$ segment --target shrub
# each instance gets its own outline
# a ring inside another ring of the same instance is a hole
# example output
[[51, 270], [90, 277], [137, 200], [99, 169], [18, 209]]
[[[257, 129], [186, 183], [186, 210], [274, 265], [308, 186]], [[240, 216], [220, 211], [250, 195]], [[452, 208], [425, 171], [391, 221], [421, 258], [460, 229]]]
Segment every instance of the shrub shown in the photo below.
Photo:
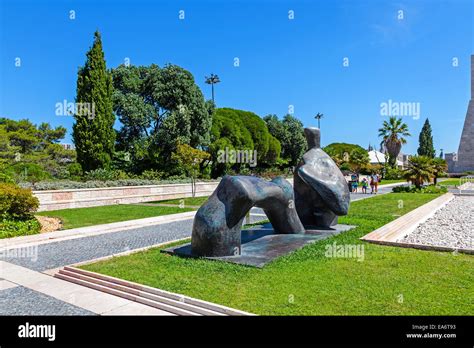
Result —
[[118, 180], [129, 179], [130, 177], [127, 173], [121, 170], [96, 169], [85, 173], [85, 179], [88, 180], [109, 181], [112, 180]]
[[80, 177], [83, 175], [82, 168], [80, 164], [78, 163], [72, 163], [67, 166], [67, 169], [71, 178]]
[[384, 174], [384, 179], [389, 180], [395, 180], [402, 179], [403, 177], [403, 173], [400, 169], [396, 168], [392, 168], [388, 166], [386, 168], [385, 176]]
[[448, 191], [447, 187], [443, 186], [430, 185], [425, 187], [424, 187], [421, 189], [422, 193], [435, 194], [443, 193], [447, 193]]
[[28, 220], [22, 221], [6, 219], [0, 219], [0, 239], [4, 238], [8, 238], [18, 236], [35, 234], [40, 232], [41, 226], [39, 222], [34, 218]]
[[433, 194], [437, 194], [444, 193], [448, 192], [447, 188], [443, 186], [429, 185], [429, 186], [418, 188], [415, 186], [397, 186], [393, 188], [392, 187], [392, 192], [397, 193], [412, 193]]
[[411, 187], [409, 186], [396, 186], [392, 188], [392, 192], [395, 193], [404, 193], [411, 192]]
[[146, 170], [140, 175], [140, 179], [151, 180], [160, 180], [164, 175], [164, 173], [160, 171], [152, 170]]
[[17, 163], [8, 167], [6, 170], [9, 175], [19, 179], [16, 181], [25, 181], [33, 183], [49, 179], [51, 179], [51, 175], [43, 169], [40, 165], [33, 163]]
[[27, 220], [32, 218], [32, 214], [39, 206], [39, 202], [37, 198], [33, 196], [31, 190], [20, 188], [14, 184], [0, 183], [0, 215], [5, 219]]
[[14, 181], [12, 177], [6, 174], [2, 173], [0, 173], [0, 183], [12, 183], [10, 184], [14, 183]]

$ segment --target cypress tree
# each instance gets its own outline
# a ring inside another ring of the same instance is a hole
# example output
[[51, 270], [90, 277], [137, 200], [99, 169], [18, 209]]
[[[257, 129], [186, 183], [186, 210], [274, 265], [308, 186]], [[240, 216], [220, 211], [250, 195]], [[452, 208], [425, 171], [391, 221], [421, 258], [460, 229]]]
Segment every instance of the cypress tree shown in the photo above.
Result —
[[76, 98], [77, 108], [74, 116], [75, 120], [73, 127], [73, 139], [75, 144], [77, 155], [77, 159], [84, 171], [88, 171], [100, 168], [109, 168], [111, 164], [115, 141], [116, 133], [113, 127], [115, 120], [113, 109], [112, 93], [113, 91], [111, 74], [107, 71], [103, 53], [101, 35], [97, 30], [94, 34], [94, 40], [93, 45], [87, 53], [87, 58], [84, 66], [79, 68], [77, 82]]
[[418, 155], [433, 158], [435, 157], [435, 149], [433, 143], [432, 131], [431, 126], [428, 119], [426, 119], [419, 136], [419, 147], [417, 151]]

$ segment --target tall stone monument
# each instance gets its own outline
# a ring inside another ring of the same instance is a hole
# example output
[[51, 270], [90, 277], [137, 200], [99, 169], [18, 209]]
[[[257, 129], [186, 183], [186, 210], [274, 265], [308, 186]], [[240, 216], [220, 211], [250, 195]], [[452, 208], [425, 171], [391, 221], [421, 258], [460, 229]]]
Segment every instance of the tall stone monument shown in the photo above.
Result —
[[457, 156], [452, 154], [446, 154], [446, 160], [447, 160], [450, 172], [461, 173], [467, 171], [474, 171], [474, 55], [471, 55], [471, 97], [468, 106], [465, 120]]

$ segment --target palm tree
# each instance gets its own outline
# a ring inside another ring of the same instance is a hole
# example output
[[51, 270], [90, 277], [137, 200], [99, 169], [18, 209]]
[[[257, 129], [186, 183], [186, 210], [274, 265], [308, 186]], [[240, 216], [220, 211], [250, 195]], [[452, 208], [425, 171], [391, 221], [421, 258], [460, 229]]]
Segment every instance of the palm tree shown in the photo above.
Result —
[[403, 144], [406, 144], [406, 139], [403, 137], [411, 136], [411, 134], [409, 133], [407, 124], [402, 122], [401, 118], [394, 117], [390, 117], [388, 122], [386, 121], [383, 122], [383, 127], [379, 129], [379, 137], [382, 137], [381, 145], [385, 145], [385, 149], [386, 148], [389, 155], [389, 163], [394, 169], [396, 165], [396, 159], [400, 151]]
[[432, 163], [434, 178], [434, 183], [436, 186], [438, 177], [443, 173], [445, 173], [448, 169], [447, 163], [444, 159], [440, 158], [434, 158], [433, 160], [432, 158]]
[[320, 119], [323, 118], [324, 115], [320, 113], [317, 113], [316, 117], [315, 115], [315, 118], [318, 122], [318, 127], [320, 130]]
[[427, 181], [429, 182], [434, 175], [434, 170], [432, 160], [431, 158], [424, 156], [410, 156], [408, 163], [408, 167], [404, 171], [404, 177], [418, 188], [420, 188], [423, 183]]
[[212, 100], [214, 104], [214, 84], [220, 83], [221, 82], [218, 76], [218, 75], [211, 73], [210, 76], [206, 76], [205, 79], [206, 79], [205, 82], [206, 84], [210, 84], [212, 87]]

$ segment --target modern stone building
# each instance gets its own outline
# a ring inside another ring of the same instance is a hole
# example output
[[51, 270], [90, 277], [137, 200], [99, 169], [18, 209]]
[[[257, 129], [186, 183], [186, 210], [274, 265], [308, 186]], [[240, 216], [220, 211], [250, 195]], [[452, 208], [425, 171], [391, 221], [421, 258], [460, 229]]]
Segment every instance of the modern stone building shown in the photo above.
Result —
[[448, 172], [459, 173], [470, 171], [474, 171], [474, 55], [471, 55], [471, 97], [468, 106], [465, 120], [460, 142], [459, 148], [457, 153], [446, 154], [445, 158], [448, 164]]

